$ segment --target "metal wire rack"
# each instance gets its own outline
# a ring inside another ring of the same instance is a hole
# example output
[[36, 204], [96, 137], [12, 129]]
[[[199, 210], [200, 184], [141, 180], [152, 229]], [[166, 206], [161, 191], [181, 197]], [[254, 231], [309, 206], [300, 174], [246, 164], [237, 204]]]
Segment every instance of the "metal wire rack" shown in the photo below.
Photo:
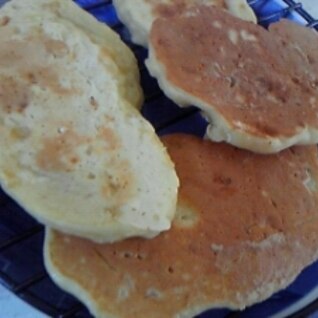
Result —
[[[78, 318], [86, 318], [91, 317], [87, 310], [75, 299], [62, 291], [51, 281], [46, 272], [42, 261], [43, 237], [43, 227], [28, 215], [11, 199], [0, 190], [0, 282], [25, 301], [52, 317], [67, 318], [73, 317]], [[195, 108], [180, 109], [165, 98], [154, 80], [148, 74], [143, 62], [147, 54], [146, 50], [131, 43], [128, 31], [118, 20], [111, 0], [74, 0], [81, 6], [100, 20], [112, 27], [132, 49], [138, 58], [146, 100], [142, 111], [144, 116], [151, 121], [159, 134], [181, 131], [200, 135], [204, 134], [206, 124]], [[301, 298], [305, 292], [299, 282], [307, 279], [310, 286], [310, 277], [316, 276], [316, 286], [318, 282], [318, 262], [304, 272], [299, 279], [290, 288], [277, 294], [256, 308], [252, 308], [244, 312], [233, 312], [226, 310], [214, 310], [199, 317], [256, 317], [254, 313], [258, 311], [257, 317], [267, 317], [269, 310], [282, 305], [287, 306]], [[271, 0], [248, 0], [258, 16], [260, 24], [266, 27], [271, 23], [282, 18], [292, 19], [318, 30], [318, 21], [305, 11], [300, 3], [290, 0], [275, 1]], [[296, 318], [305, 317], [318, 310], [318, 299], [290, 317]], [[0, 5], [6, 1], [0, 0]]]

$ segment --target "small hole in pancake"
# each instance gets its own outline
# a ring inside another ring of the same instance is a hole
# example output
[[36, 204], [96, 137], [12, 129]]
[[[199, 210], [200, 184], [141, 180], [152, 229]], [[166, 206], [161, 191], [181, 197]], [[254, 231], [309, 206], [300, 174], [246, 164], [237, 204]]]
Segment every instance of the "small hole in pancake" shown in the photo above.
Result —
[[229, 177], [228, 177], [221, 175], [216, 175], [213, 180], [214, 182], [222, 185], [227, 186], [231, 185], [232, 181], [233, 180]]
[[227, 80], [229, 83], [229, 87], [232, 88], [236, 85], [236, 80], [233, 76], [229, 76], [227, 79]]
[[236, 85], [236, 81], [235, 78], [231, 77], [230, 86], [232, 88]]
[[98, 104], [94, 96], [91, 96], [90, 99], [90, 104], [93, 108], [93, 109], [97, 110], [98, 106]]
[[177, 209], [177, 211], [174, 222], [176, 226], [184, 228], [189, 228], [193, 227], [197, 223], [199, 219], [197, 214], [193, 209], [185, 207], [179, 206]]
[[89, 173], [87, 177], [89, 180], [93, 180], [96, 179], [96, 175], [93, 173]]
[[300, 81], [297, 77], [293, 77], [292, 79], [293, 83], [298, 84], [296, 85], [300, 84]]
[[277, 208], [277, 203], [272, 199], [271, 198], [271, 203], [274, 208]]
[[172, 274], [174, 273], [174, 269], [171, 267], [169, 267], [168, 270], [169, 273]]

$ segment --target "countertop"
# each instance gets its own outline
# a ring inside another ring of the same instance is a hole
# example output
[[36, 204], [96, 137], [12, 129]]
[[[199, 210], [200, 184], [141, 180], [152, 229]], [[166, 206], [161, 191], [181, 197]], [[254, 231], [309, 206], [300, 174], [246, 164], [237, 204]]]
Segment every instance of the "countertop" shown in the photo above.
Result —
[[[6, 290], [3, 286], [0, 285], [0, 318], [44, 318], [48, 317], [44, 315], [35, 310], [31, 307]], [[307, 11], [314, 17], [318, 17], [318, 0], [302, 0], [303, 3]], [[318, 318], [318, 313], [311, 316], [311, 318]]]
[[299, 2], [302, 2], [305, 8], [314, 18], [318, 18], [318, 1], [316, 0], [303, 0]]

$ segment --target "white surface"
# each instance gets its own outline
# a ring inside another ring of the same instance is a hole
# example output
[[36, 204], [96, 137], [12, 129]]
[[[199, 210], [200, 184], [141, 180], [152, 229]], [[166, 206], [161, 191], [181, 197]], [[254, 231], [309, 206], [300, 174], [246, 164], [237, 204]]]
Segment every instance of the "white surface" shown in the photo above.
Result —
[[[45, 318], [46, 316], [41, 314], [29, 306], [13, 295], [8, 292], [5, 288], [0, 285], [0, 306], [1, 310], [0, 317], [11, 318]], [[318, 0], [302, 0], [303, 4], [307, 11], [311, 13], [314, 18], [318, 18]], [[318, 313], [310, 317], [313, 318], [318, 318]]]
[[302, 2], [304, 6], [304, 7], [314, 18], [318, 18], [318, 1], [316, 0], [303, 0], [299, 2]]
[[45, 318], [46, 316], [40, 313], [19, 299], [14, 295], [7, 291], [4, 287], [0, 285], [0, 317], [3, 318]]

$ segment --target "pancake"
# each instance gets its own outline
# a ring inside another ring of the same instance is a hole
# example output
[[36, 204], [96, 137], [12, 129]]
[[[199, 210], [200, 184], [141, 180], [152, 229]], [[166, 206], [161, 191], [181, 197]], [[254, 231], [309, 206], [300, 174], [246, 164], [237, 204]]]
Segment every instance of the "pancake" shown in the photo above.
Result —
[[98, 245], [85, 240], [72, 237], [47, 229], [45, 245], [45, 261], [47, 270], [55, 282], [62, 288], [79, 298], [96, 317], [127, 317], [131, 318], [154, 317], [192, 317], [209, 308], [222, 307], [241, 309], [265, 299], [291, 283], [304, 267], [318, 258], [318, 194], [317, 189], [318, 173], [317, 150], [316, 146], [299, 146], [283, 151], [279, 154], [265, 156], [238, 149], [226, 144], [207, 141], [188, 135], [170, 135], [163, 139], [177, 170], [180, 180], [177, 214], [170, 231], [165, 232], [151, 240], [131, 239], [119, 243]]
[[[64, 232], [84, 237], [100, 242], [110, 242], [132, 236], [152, 237], [170, 228], [176, 205], [178, 181], [173, 164], [153, 128], [127, 100], [127, 95], [123, 93], [118, 64], [105, 51], [75, 25], [62, 17], [48, 12], [64, 1], [47, 1], [46, 11], [40, 14], [33, 10], [22, 10], [20, 6], [28, 1], [11, 1], [11, 6], [1, 10], [2, 25], [0, 29], [0, 150], [0, 183], [3, 189], [40, 222]], [[31, 2], [36, 4], [43, 0]]]
[[167, 19], [158, 19], [154, 24], [152, 31], [149, 58], [146, 63], [152, 75], [157, 78], [161, 87], [167, 96], [181, 106], [195, 105], [201, 109], [210, 123], [207, 134], [210, 139], [216, 141], [225, 141], [238, 147], [261, 153], [275, 153], [292, 145], [305, 144], [314, 144], [318, 142], [318, 92], [317, 87], [318, 35], [313, 31], [292, 22], [282, 21], [271, 27], [270, 32], [257, 25], [238, 19], [217, 8], [201, 6], [184, 16]]
[[195, 4], [200, 4], [209, 6], [214, 5], [228, 10], [229, 12], [238, 17], [248, 21], [256, 22], [256, 17], [253, 11], [248, 4], [246, 0], [133, 0], [135, 1], [127, 0], [112, 0], [119, 18], [128, 28], [132, 37], [132, 41], [145, 47], [148, 47], [148, 38], [152, 24], [156, 18], [163, 17], [170, 17], [180, 13]]
[[118, 80], [121, 84], [120, 88], [123, 95], [132, 106], [140, 109], [143, 101], [143, 95], [140, 83], [140, 75], [135, 56], [132, 52], [120, 38], [118, 34], [113, 31], [103, 23], [98, 22], [94, 17], [76, 5], [73, 1], [69, 0], [14, 0], [7, 3], [0, 11], [1, 18], [4, 22], [8, 16], [20, 29], [24, 26], [18, 23], [20, 19], [24, 20], [26, 15], [30, 15], [34, 18], [41, 19], [61, 19], [64, 24], [71, 24], [77, 28], [77, 32], [84, 32], [95, 45], [99, 46], [102, 54], [108, 58], [111, 57], [115, 62], [118, 68]]

